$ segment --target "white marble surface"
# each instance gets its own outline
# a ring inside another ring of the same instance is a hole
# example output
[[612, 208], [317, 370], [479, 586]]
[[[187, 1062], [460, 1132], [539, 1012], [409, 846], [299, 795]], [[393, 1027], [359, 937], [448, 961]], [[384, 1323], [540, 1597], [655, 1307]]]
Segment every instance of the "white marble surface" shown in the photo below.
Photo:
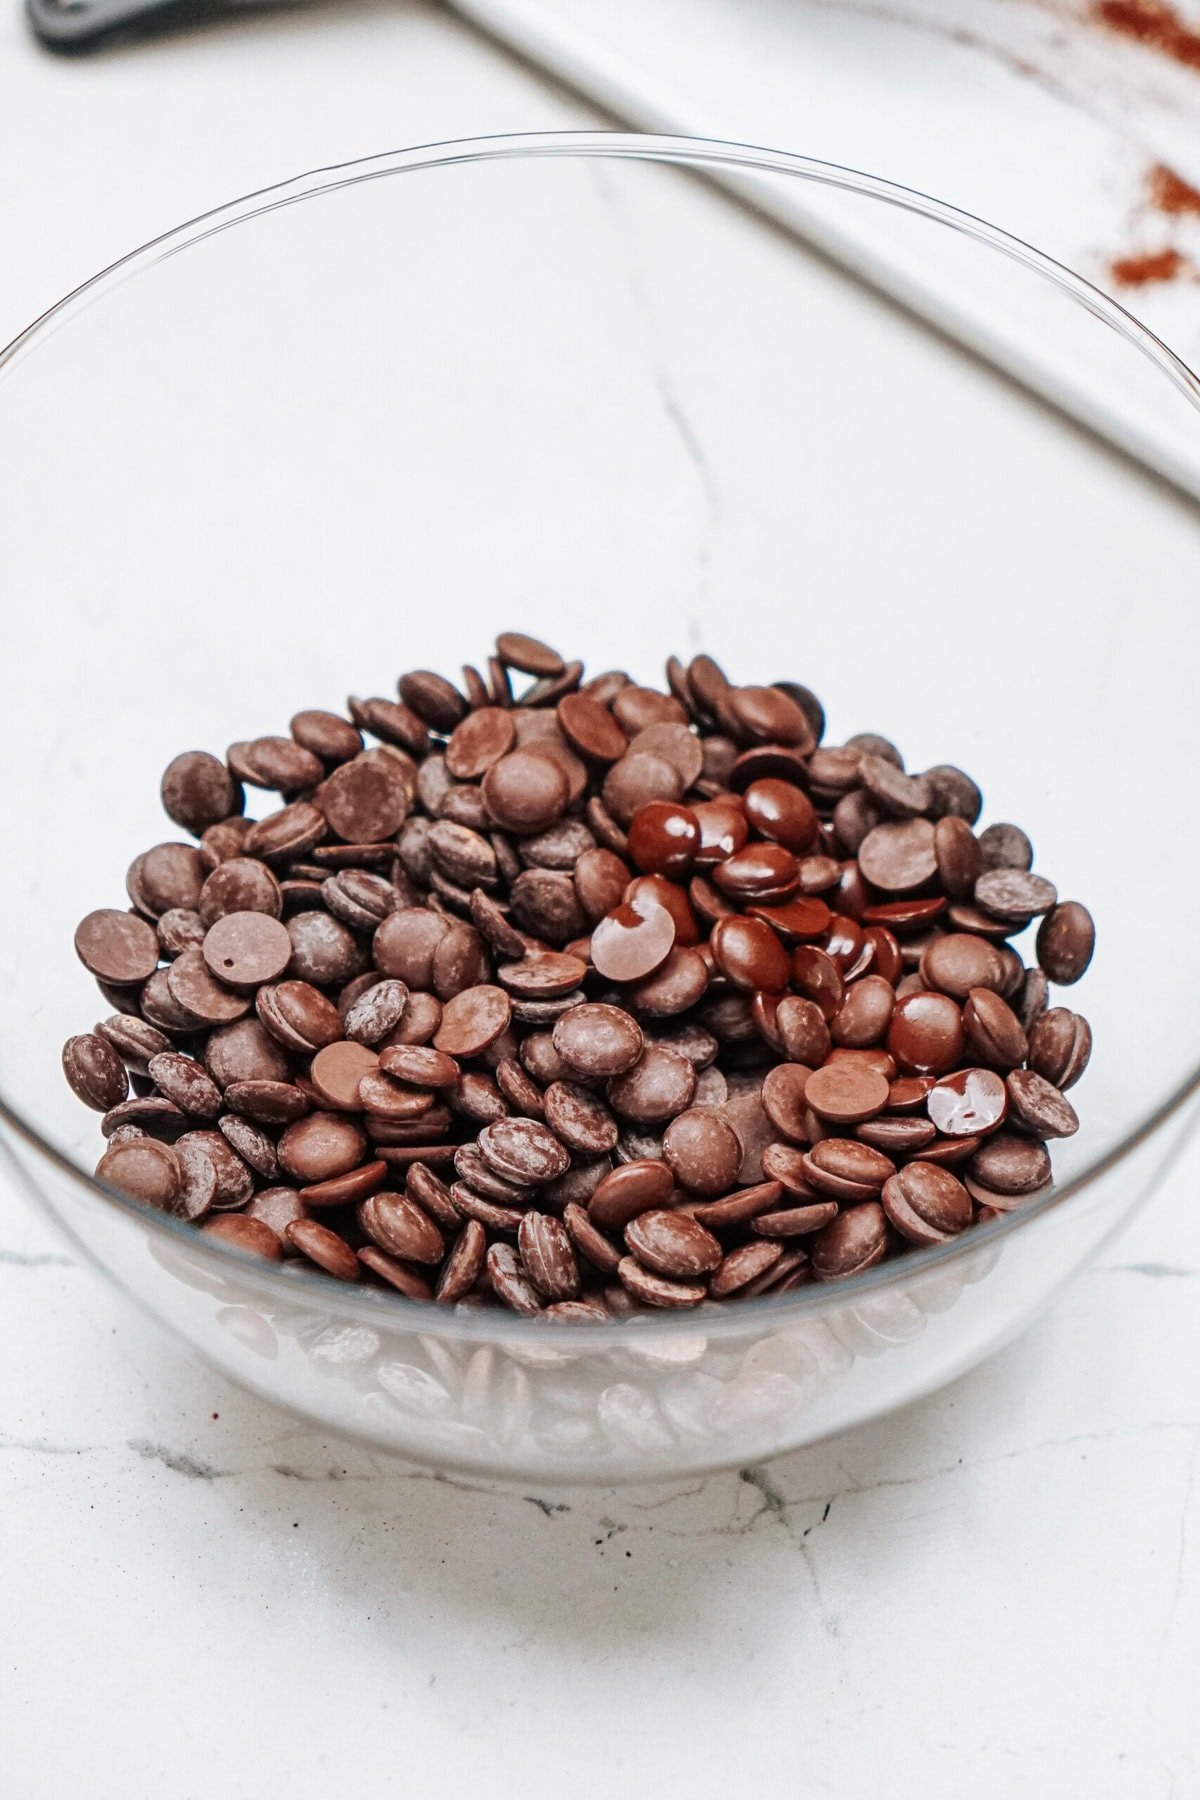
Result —
[[[15, 1194], [0, 1193], [0, 1475], [3, 1491], [0, 1717], [5, 1792], [24, 1800], [313, 1796], [330, 1792], [525, 1795], [795, 1793], [849, 1800], [960, 1795], [1179, 1800], [1197, 1789], [1194, 1675], [1200, 1644], [1200, 1393], [1196, 1390], [1200, 1158], [1192, 1151], [1133, 1226], [1044, 1323], [981, 1370], [903, 1414], [772, 1466], [654, 1491], [504, 1492], [383, 1465], [237, 1395], [66, 1259]], [[191, 211], [296, 169], [409, 140], [587, 121], [587, 114], [432, 10], [347, 2], [70, 63], [39, 58], [10, 10], [0, 24], [0, 130], [6, 258], [0, 338], [112, 254]]]
[[[916, 188], [1002, 227], [1077, 271], [1126, 304], [1195, 368], [1200, 350], [1200, 312], [1195, 299], [1200, 216], [1186, 205], [1166, 212], [1157, 203], [1154, 171], [1164, 165], [1189, 184], [1200, 178], [1200, 71], [1110, 26], [1093, 0], [453, 0], [456, 6], [641, 130], [698, 134], [801, 151]], [[1126, 371], [1078, 349], [1076, 318], [996, 285], [993, 273], [965, 267], [949, 235], [910, 232], [908, 221], [892, 209], [847, 209], [842, 199], [800, 183], [768, 184], [732, 171], [725, 176], [802, 237], [914, 308], [1116, 442], [1200, 495], [1200, 454], [1192, 418], [1129, 385]], [[1130, 286], [1117, 277], [1123, 260], [1169, 250], [1180, 259], [1175, 279]], [[1194, 30], [1200, 18], [1198, 0], [1181, 0], [1171, 11]]]

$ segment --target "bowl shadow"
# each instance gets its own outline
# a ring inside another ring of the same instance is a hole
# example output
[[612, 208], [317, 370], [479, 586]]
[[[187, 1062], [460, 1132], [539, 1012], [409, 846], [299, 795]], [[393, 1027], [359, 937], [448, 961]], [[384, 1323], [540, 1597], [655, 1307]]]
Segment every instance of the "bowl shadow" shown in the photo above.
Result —
[[[336, 1440], [246, 1395], [171, 1346], [171, 1417], [219, 1417], [218, 1425], [181, 1451], [139, 1442], [132, 1447], [211, 1487], [224, 1509], [224, 1530], [306, 1556], [309, 1579], [329, 1607], [364, 1616], [402, 1652], [412, 1611], [439, 1616], [442, 1629], [507, 1646], [548, 1639], [570, 1654], [634, 1656], [649, 1668], [663, 1653], [686, 1654], [689, 1643], [734, 1644], [744, 1632], [748, 1593], [755, 1596], [756, 1654], [769, 1652], [773, 1637], [838, 1635], [837, 1594], [886, 1582], [898, 1539], [880, 1521], [912, 1489], [955, 1466], [988, 1459], [998, 1421], [1018, 1407], [1043, 1325], [951, 1385], [888, 1416], [760, 1466], [642, 1487], [520, 1487], [414, 1467]], [[952, 1447], [946, 1442], [948, 1413], [954, 1414]]]

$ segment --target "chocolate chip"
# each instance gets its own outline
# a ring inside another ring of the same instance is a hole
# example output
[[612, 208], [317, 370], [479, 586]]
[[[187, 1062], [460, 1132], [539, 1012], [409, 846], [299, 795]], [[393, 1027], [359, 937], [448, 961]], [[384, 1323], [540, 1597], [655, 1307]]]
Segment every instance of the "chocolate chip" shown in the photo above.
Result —
[[325, 816], [317, 807], [305, 800], [293, 803], [253, 824], [239, 846], [239, 850], [270, 863], [286, 863], [305, 854], [319, 846], [326, 830]]
[[938, 879], [946, 895], [955, 901], [970, 898], [983, 867], [979, 843], [964, 819], [953, 813], [939, 819], [935, 825], [933, 843]]
[[925, 777], [908, 775], [886, 758], [864, 753], [859, 760], [859, 776], [865, 791], [876, 803], [879, 810], [892, 817], [905, 818], [916, 817], [928, 812], [933, 800], [932, 786]]
[[186, 1116], [173, 1102], [159, 1095], [135, 1095], [105, 1113], [101, 1121], [101, 1133], [107, 1140], [114, 1140], [120, 1131], [138, 1128], [146, 1134], [166, 1139], [173, 1139], [186, 1127]]
[[[742, 797], [745, 819], [761, 836], [796, 854], [811, 850], [819, 838], [819, 822], [811, 801], [803, 790], [793, 783], [776, 778], [765, 777], [748, 784]], [[732, 845], [730, 853], [741, 845]], [[733, 836], [738, 834], [734, 825]]]
[[592, 1267], [605, 1273], [615, 1273], [622, 1258], [622, 1250], [601, 1232], [580, 1203], [570, 1202], [564, 1207], [563, 1224], [575, 1249]]
[[280, 882], [266, 864], [254, 858], [238, 856], [224, 862], [208, 876], [200, 892], [198, 906], [199, 916], [206, 929], [228, 915], [245, 911], [262, 913], [278, 920], [283, 909]]
[[844, 1047], [864, 1047], [881, 1042], [888, 1030], [896, 1003], [892, 982], [881, 975], [868, 975], [857, 981], [848, 989], [842, 1005], [830, 1022], [829, 1029], [833, 1042]]
[[890, 1177], [882, 1189], [882, 1205], [889, 1221], [903, 1237], [916, 1244], [936, 1244], [959, 1234], [972, 1222], [972, 1207], [970, 1197], [960, 1181], [948, 1170], [927, 1162], [914, 1161]]
[[[775, 1065], [766, 1072], [762, 1080], [761, 1099], [767, 1117], [777, 1133], [794, 1142], [807, 1142], [807, 1086], [813, 1070], [801, 1064], [786, 1062]], [[838, 1104], [835, 1094], [832, 1104]]]
[[406, 1261], [424, 1265], [441, 1263], [445, 1253], [445, 1245], [440, 1231], [418, 1204], [406, 1195], [384, 1192], [374, 1194], [360, 1204], [358, 1216], [362, 1228], [379, 1248]]
[[442, 1305], [455, 1304], [473, 1289], [483, 1269], [487, 1245], [486, 1231], [477, 1220], [467, 1219], [444, 1263], [435, 1291], [435, 1299]]
[[445, 678], [433, 672], [421, 670], [403, 675], [399, 680], [398, 689], [402, 701], [437, 731], [451, 732], [467, 710], [466, 702], [460, 692]]
[[533, 1316], [541, 1312], [541, 1301], [537, 1292], [526, 1276], [516, 1251], [508, 1245], [494, 1244], [487, 1251], [485, 1263], [489, 1285], [498, 1300], [509, 1309], [527, 1316]]
[[648, 754], [655, 755], [672, 764], [676, 770], [685, 793], [700, 780], [704, 769], [704, 746], [701, 740], [688, 726], [667, 720], [653, 723], [643, 728], [629, 742], [629, 755]]
[[998, 992], [1004, 986], [1004, 961], [999, 951], [984, 939], [965, 932], [958, 932], [935, 938], [921, 957], [920, 973], [927, 987], [962, 1000], [974, 989], [984, 988]]
[[212, 1205], [219, 1210], [236, 1210], [245, 1205], [254, 1193], [254, 1182], [250, 1169], [223, 1132], [204, 1129], [188, 1132], [179, 1138], [176, 1149], [181, 1159], [193, 1151], [206, 1157], [213, 1166], [216, 1179]]
[[174, 1147], [180, 1174], [180, 1186], [168, 1208], [172, 1215], [194, 1223], [206, 1216], [217, 1201], [218, 1177], [216, 1163], [202, 1144], [185, 1135]]
[[282, 1247], [279, 1234], [264, 1220], [246, 1215], [223, 1214], [202, 1224], [200, 1228], [204, 1235], [217, 1238], [239, 1251], [271, 1261], [281, 1261]]
[[1092, 1033], [1087, 1020], [1065, 1008], [1053, 1008], [1041, 1014], [1031, 1028], [1028, 1041], [1028, 1064], [1031, 1069], [1062, 1091], [1072, 1086], [1086, 1070], [1091, 1055]]
[[868, 832], [858, 849], [858, 862], [864, 876], [875, 886], [889, 893], [907, 893], [919, 888], [935, 876], [937, 865], [934, 843], [934, 826], [925, 818], [914, 818], [901, 822], [887, 822], [878, 825]]
[[566, 1066], [589, 1080], [622, 1075], [637, 1063], [643, 1052], [644, 1038], [639, 1024], [619, 1007], [599, 1004], [584, 1004], [563, 1015], [553, 1027], [553, 1049]]
[[226, 758], [228, 765], [241, 780], [253, 786], [283, 793], [296, 793], [309, 788], [321, 780], [325, 770], [321, 760], [291, 737], [268, 737], [230, 745]]
[[86, 968], [100, 980], [113, 986], [127, 986], [145, 981], [155, 970], [158, 960], [158, 941], [153, 927], [133, 914], [109, 909], [89, 913], [76, 930], [74, 942], [77, 955]]
[[[752, 1225], [753, 1232], [760, 1237], [784, 1239], [807, 1236], [821, 1230], [838, 1215], [838, 1201], [830, 1199], [822, 1200], [814, 1198], [809, 1204], [779, 1209], [756, 1218]], [[799, 1162], [806, 1160], [796, 1153]]]
[[939, 1132], [948, 1137], [968, 1137], [985, 1133], [996, 1128], [1004, 1119], [1008, 1104], [1008, 1096], [1004, 1080], [993, 1069], [967, 1068], [943, 1076], [928, 1093], [926, 1103], [929, 1115]]
[[171, 965], [166, 974], [166, 985], [172, 1000], [194, 1021], [207, 1025], [227, 1023], [244, 1015], [249, 1009], [251, 1002], [247, 996], [233, 991], [212, 974], [201, 951], [193, 949], [185, 952]]
[[981, 871], [1006, 870], [1028, 870], [1032, 867], [1033, 849], [1029, 838], [1019, 827], [1006, 823], [997, 823], [988, 827], [980, 834], [978, 842]]
[[360, 1125], [345, 1115], [316, 1111], [287, 1127], [279, 1140], [278, 1155], [281, 1166], [302, 1184], [318, 1183], [357, 1168], [365, 1156], [367, 1141]]
[[709, 1289], [710, 1297], [714, 1299], [724, 1298], [744, 1288], [750, 1283], [761, 1279], [779, 1263], [785, 1253], [782, 1244], [760, 1241], [743, 1244], [726, 1255], [710, 1280]]
[[496, 639], [496, 655], [506, 666], [537, 677], [553, 677], [563, 674], [564, 662], [558, 652], [539, 640], [521, 632], [503, 632]]
[[578, 937], [586, 928], [586, 920], [580, 907], [571, 875], [565, 872], [538, 868], [524, 870], [511, 885], [510, 898], [513, 915], [518, 925], [537, 937], [557, 946], [565, 945]]
[[713, 876], [719, 891], [737, 901], [756, 901], [769, 902], [787, 897], [798, 884], [799, 865], [795, 855], [781, 845], [767, 842], [747, 845], [714, 867]]
[[624, 903], [599, 922], [592, 933], [591, 944], [592, 962], [598, 973], [613, 981], [636, 982], [650, 974], [664, 962], [676, 940], [675, 920], [665, 907], [639, 895], [630, 903]]
[[434, 1296], [434, 1291], [429, 1282], [403, 1261], [371, 1246], [358, 1249], [357, 1256], [361, 1265], [392, 1288], [414, 1301], [430, 1301]]
[[487, 982], [490, 972], [490, 966], [483, 940], [474, 928], [464, 923], [452, 923], [437, 944], [433, 954], [431, 972], [433, 988], [439, 1000], [446, 1003], [463, 992]]
[[358, 1259], [345, 1240], [327, 1227], [311, 1219], [303, 1218], [294, 1220], [286, 1226], [284, 1234], [285, 1241], [307, 1259], [335, 1278], [348, 1282], [358, 1280], [360, 1273]]
[[855, 1126], [855, 1137], [890, 1156], [915, 1156], [937, 1137], [937, 1128], [933, 1121], [919, 1118], [892, 1118], [891, 1114], [881, 1114], [877, 1117]]
[[923, 778], [930, 791], [929, 813], [932, 818], [959, 817], [972, 826], [978, 818], [982, 807], [982, 795], [976, 783], [960, 769], [952, 765], [935, 765], [926, 771]]
[[1049, 1181], [1051, 1173], [1050, 1156], [1044, 1144], [999, 1131], [979, 1147], [966, 1165], [967, 1173], [987, 1187], [1006, 1194], [1026, 1195], [1041, 1189]]
[[99, 1034], [83, 1034], [69, 1038], [62, 1052], [62, 1066], [68, 1082], [78, 1099], [95, 1111], [106, 1113], [125, 1100], [129, 1085], [125, 1066], [113, 1045]]
[[888, 1082], [883, 1076], [869, 1069], [842, 1062], [831, 1062], [807, 1076], [804, 1092], [804, 1103], [821, 1117], [835, 1124], [853, 1124], [872, 1117], [883, 1109], [888, 1099]]
[[160, 947], [164, 955], [173, 958], [187, 949], [202, 946], [205, 933], [205, 927], [198, 910], [180, 908], [170, 910], [162, 915], [157, 922], [157, 931]]
[[821, 1280], [841, 1280], [864, 1271], [883, 1260], [888, 1243], [887, 1218], [879, 1202], [870, 1201], [848, 1207], [820, 1231], [814, 1239], [810, 1255], [814, 1275]]
[[481, 983], [452, 996], [446, 1003], [433, 1039], [435, 1049], [455, 1058], [469, 1058], [479, 1055], [498, 1040], [507, 1029], [511, 1018], [511, 999], [501, 987]]
[[204, 1119], [216, 1119], [222, 1108], [222, 1093], [202, 1066], [190, 1058], [173, 1051], [165, 1051], [152, 1058], [148, 1065], [148, 1073], [161, 1093], [184, 1112]]
[[962, 1009], [962, 1020], [966, 1040], [972, 1050], [990, 1064], [1004, 1070], [1013, 1068], [1025, 1061], [1029, 1051], [1028, 1041], [1019, 1021], [1008, 1005], [996, 994], [987, 988], [971, 988]]
[[615, 762], [625, 754], [628, 744], [625, 733], [610, 711], [592, 695], [576, 693], [564, 697], [557, 706], [557, 720], [567, 740], [581, 756], [596, 763], [609, 764]]
[[674, 1280], [648, 1270], [636, 1257], [630, 1255], [620, 1259], [617, 1272], [620, 1282], [634, 1297], [645, 1305], [670, 1309], [684, 1309], [700, 1305], [707, 1296], [707, 1287], [704, 1283]]
[[172, 820], [198, 836], [208, 827], [242, 812], [244, 800], [241, 788], [223, 761], [207, 752], [193, 751], [176, 756], [168, 765], [162, 777], [160, 793], [164, 809]]
[[200, 851], [205, 867], [211, 870], [223, 861], [241, 853], [246, 839], [252, 828], [252, 821], [240, 816], [233, 816], [205, 828], [201, 836]]
[[569, 1150], [587, 1156], [598, 1156], [616, 1148], [620, 1130], [609, 1108], [583, 1085], [572, 1082], [555, 1082], [548, 1086], [543, 1097], [545, 1122]]
[[563, 1174], [569, 1165], [569, 1155], [552, 1131], [533, 1119], [510, 1118], [489, 1124], [478, 1136], [479, 1150], [486, 1164], [503, 1179], [520, 1184], [541, 1185]]
[[595, 836], [581, 819], [563, 818], [539, 834], [517, 840], [517, 847], [520, 859], [529, 867], [567, 871], [574, 871], [580, 857], [596, 847]]
[[723, 710], [732, 727], [733, 734], [741, 743], [759, 743], [792, 747], [807, 752], [815, 748], [814, 733], [805, 712], [791, 696], [777, 687], [744, 686], [731, 688], [725, 693]]
[[974, 897], [977, 904], [995, 918], [1019, 926], [1023, 925], [1036, 915], [1048, 912], [1055, 904], [1058, 894], [1052, 883], [1037, 875], [1022, 870], [1001, 869], [984, 872], [975, 883]]
[[548, 1214], [531, 1211], [524, 1215], [518, 1230], [517, 1244], [523, 1271], [539, 1295], [550, 1301], [569, 1300], [579, 1295], [580, 1275], [571, 1239], [562, 1222]]
[[905, 1074], [941, 1076], [953, 1068], [961, 1056], [965, 1039], [961, 1009], [949, 995], [926, 991], [904, 995], [896, 1004], [886, 1043], [900, 1070]]
[[397, 1045], [384, 1047], [379, 1054], [379, 1065], [390, 1076], [418, 1087], [430, 1089], [453, 1088], [459, 1083], [461, 1072], [457, 1063], [450, 1055], [433, 1047]]
[[710, 1272], [720, 1264], [722, 1257], [720, 1243], [704, 1226], [684, 1213], [665, 1210], [647, 1210], [628, 1223], [624, 1233], [626, 1244], [642, 1266], [657, 1274], [679, 1279], [689, 1280]]
[[1009, 1104], [1016, 1121], [1035, 1137], [1043, 1139], [1072, 1136], [1078, 1128], [1078, 1118], [1071, 1104], [1053, 1084], [1031, 1069], [1017, 1069], [1008, 1074], [1006, 1085]]
[[804, 1159], [806, 1174], [812, 1186], [821, 1194], [829, 1194], [841, 1201], [872, 1198], [895, 1173], [895, 1163], [881, 1151], [857, 1139], [832, 1137], [816, 1142]]
[[393, 978], [378, 980], [371, 977], [371, 985], [353, 999], [342, 1019], [345, 1036], [353, 1041], [373, 1046], [394, 1031], [401, 1022], [409, 996], [405, 983]]
[[221, 1116], [218, 1121], [218, 1129], [241, 1160], [267, 1182], [277, 1182], [280, 1173], [278, 1160], [274, 1144], [269, 1136], [255, 1124], [235, 1114], [229, 1113]]
[[[451, 1191], [454, 1203], [462, 1217], [472, 1219], [481, 1224], [490, 1232], [515, 1237], [524, 1214], [522, 1210], [488, 1198], [464, 1180], [456, 1183]], [[519, 1196], [524, 1201], [528, 1196], [523, 1194]]]
[[[386, 1041], [394, 1043], [422, 1044], [437, 1039], [444, 1019], [454, 1006], [453, 999], [444, 1009], [434, 994], [410, 992], [400, 1023], [389, 1033]], [[447, 1041], [437, 1045], [452, 1054], [461, 1054]]]
[[414, 786], [407, 763], [391, 749], [369, 749], [335, 768], [316, 791], [316, 803], [332, 831], [347, 842], [372, 842], [395, 836], [408, 814]]
[[690, 1011], [704, 996], [710, 982], [710, 964], [699, 951], [677, 946], [670, 951], [662, 964], [646, 978], [634, 984], [627, 992], [627, 1002], [641, 1018], [669, 1018]]
[[361, 733], [342, 716], [326, 711], [310, 709], [296, 713], [290, 721], [290, 731], [298, 743], [318, 756], [326, 763], [350, 761], [362, 748]]
[[173, 1149], [148, 1136], [135, 1141], [125, 1142], [107, 1150], [96, 1168], [97, 1178], [117, 1188], [131, 1198], [160, 1210], [170, 1211], [180, 1189], [182, 1178], [178, 1159]]
[[688, 807], [668, 801], [650, 801], [640, 807], [629, 822], [628, 839], [629, 856], [637, 868], [647, 873], [674, 877], [690, 872], [700, 844], [700, 827], [695, 815]]
[[289, 980], [258, 990], [256, 1007], [261, 1023], [271, 1035], [286, 1047], [302, 1055], [311, 1054], [325, 1045], [339, 1040], [343, 1034], [343, 1023], [336, 1007], [309, 981]]
[[136, 858], [127, 874], [127, 889], [134, 904], [140, 911], [156, 918], [164, 912], [176, 908], [195, 908], [207, 871], [207, 866], [201, 852], [192, 846], [175, 843], [163, 843]]
[[544, 830], [560, 816], [568, 804], [569, 784], [567, 776], [557, 763], [531, 749], [517, 749], [499, 759], [488, 770], [483, 779], [483, 797], [489, 816], [504, 829], [519, 834], [533, 834]]
[[1039, 963], [1050, 980], [1060, 985], [1072, 985], [1080, 979], [1089, 965], [1094, 951], [1095, 931], [1090, 913], [1080, 902], [1068, 901], [1055, 906], [1044, 919], [1037, 935], [1037, 954]]
[[345, 924], [358, 931], [373, 931], [381, 920], [396, 907], [396, 894], [393, 885], [383, 877], [366, 869], [348, 868], [322, 881], [321, 898], [328, 910]]
[[140, 1018], [118, 1014], [97, 1025], [95, 1033], [112, 1046], [120, 1058], [129, 1068], [141, 1073], [147, 1072], [150, 1058], [171, 1047], [167, 1036]]
[[778, 935], [770, 925], [754, 917], [731, 917], [718, 920], [712, 930], [710, 945], [719, 972], [735, 986], [754, 991], [781, 993], [786, 989], [791, 975], [791, 961]]
[[716, 1112], [706, 1108], [693, 1107], [675, 1116], [664, 1134], [662, 1152], [682, 1187], [699, 1196], [724, 1195], [735, 1184], [743, 1153], [741, 1143], [731, 1125]]
[[635, 1159], [621, 1165], [600, 1181], [586, 1209], [592, 1224], [604, 1230], [620, 1230], [640, 1214], [661, 1206], [671, 1195], [674, 1185], [672, 1171], [663, 1161]]
[[318, 987], [344, 983], [364, 968], [367, 958], [359, 942], [347, 927], [327, 913], [313, 911], [298, 914], [286, 922], [286, 931], [291, 943], [290, 976]]
[[212, 973], [220, 981], [238, 989], [255, 989], [280, 977], [291, 961], [293, 945], [288, 930], [280, 921], [262, 912], [240, 911], [227, 914], [210, 927], [203, 940], [204, 959]]
[[609, 1103], [621, 1117], [640, 1124], [663, 1123], [675, 1117], [690, 1105], [695, 1091], [696, 1073], [690, 1062], [678, 1052], [658, 1043], [648, 1042], [639, 1059], [628, 1071], [610, 1078], [607, 1087]]

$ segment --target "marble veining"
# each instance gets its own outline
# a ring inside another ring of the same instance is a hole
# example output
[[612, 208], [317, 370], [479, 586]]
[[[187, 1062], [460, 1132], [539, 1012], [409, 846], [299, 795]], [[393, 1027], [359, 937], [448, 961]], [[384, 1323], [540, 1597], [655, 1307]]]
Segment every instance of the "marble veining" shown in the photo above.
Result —
[[[1194, 1672], [1200, 1652], [1200, 1428], [1194, 1286], [1200, 1263], [1200, 1153], [1193, 1145], [1126, 1233], [1043, 1321], [981, 1368], [915, 1406], [806, 1451], [753, 1467], [642, 1488], [516, 1489], [392, 1463], [308, 1427], [233, 1389], [65, 1253], [14, 1191], [0, 1185], [0, 1569], [0, 1716], [5, 1792], [26, 1800], [323, 1800], [327, 1794], [469, 1793], [473, 1800], [610, 1800], [614, 1793], [711, 1800], [753, 1788], [760, 1800], [1008, 1800], [1178, 1800], [1197, 1792]], [[38, 58], [11, 7], [0, 25], [0, 130], [24, 135], [6, 214], [9, 324], [14, 330], [71, 281], [172, 220], [251, 184], [396, 141], [594, 122], [589, 114], [431, 7], [367, 0], [353, 7], [309, 7], [71, 66]], [[662, 419], [674, 434], [697, 528], [696, 617], [703, 609], [705, 565], [744, 503], [713, 453], [720, 429], [637, 283], [637, 231], [601, 194]]]
[[628, 296], [640, 323], [654, 392], [695, 481], [702, 505], [704, 524], [695, 546], [697, 611], [686, 620], [689, 649], [700, 650], [702, 639], [699, 611], [711, 592], [713, 541], [722, 521], [722, 505], [716, 474], [704, 447], [703, 438], [681, 396], [677, 379], [669, 365], [667, 349], [669, 334], [661, 325], [651, 291], [644, 278], [633, 227], [621, 203], [620, 194], [608, 170], [600, 162], [588, 165], [588, 175], [608, 214]]

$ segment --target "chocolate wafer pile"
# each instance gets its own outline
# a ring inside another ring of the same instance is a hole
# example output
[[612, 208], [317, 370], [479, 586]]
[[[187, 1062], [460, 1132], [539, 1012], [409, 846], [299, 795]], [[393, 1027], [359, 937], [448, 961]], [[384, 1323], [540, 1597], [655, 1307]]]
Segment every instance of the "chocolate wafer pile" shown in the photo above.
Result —
[[[259, 1258], [301, 1258], [341, 1280], [386, 1284], [412, 1300], [584, 1320], [753, 1297], [846, 1277], [1026, 1204], [1050, 1184], [1048, 1141], [1078, 1129], [1068, 1090], [1088, 1066], [1089, 1025], [1049, 994], [1085, 973], [1095, 937], [1089, 913], [1032, 870], [1032, 845], [1011, 823], [975, 830], [983, 802], [974, 781], [950, 764], [910, 774], [893, 743], [871, 732], [828, 747], [820, 701], [796, 682], [735, 686], [709, 656], [669, 661], [665, 691], [613, 671], [593, 677], [528, 635], [503, 633], [485, 669], [464, 668], [460, 686], [426, 670], [400, 677], [397, 698], [350, 699], [346, 713], [298, 711], [287, 733], [176, 756], [161, 779], [164, 810], [187, 837], [142, 851], [128, 870], [129, 908], [94, 911], [77, 928], [76, 951], [114, 1011], [64, 1048], [64, 1070], [78, 1098], [104, 1115], [100, 1180]], [[247, 817], [247, 789], [280, 797], [278, 809]], [[1036, 923], [1029, 967], [1011, 941]]]

